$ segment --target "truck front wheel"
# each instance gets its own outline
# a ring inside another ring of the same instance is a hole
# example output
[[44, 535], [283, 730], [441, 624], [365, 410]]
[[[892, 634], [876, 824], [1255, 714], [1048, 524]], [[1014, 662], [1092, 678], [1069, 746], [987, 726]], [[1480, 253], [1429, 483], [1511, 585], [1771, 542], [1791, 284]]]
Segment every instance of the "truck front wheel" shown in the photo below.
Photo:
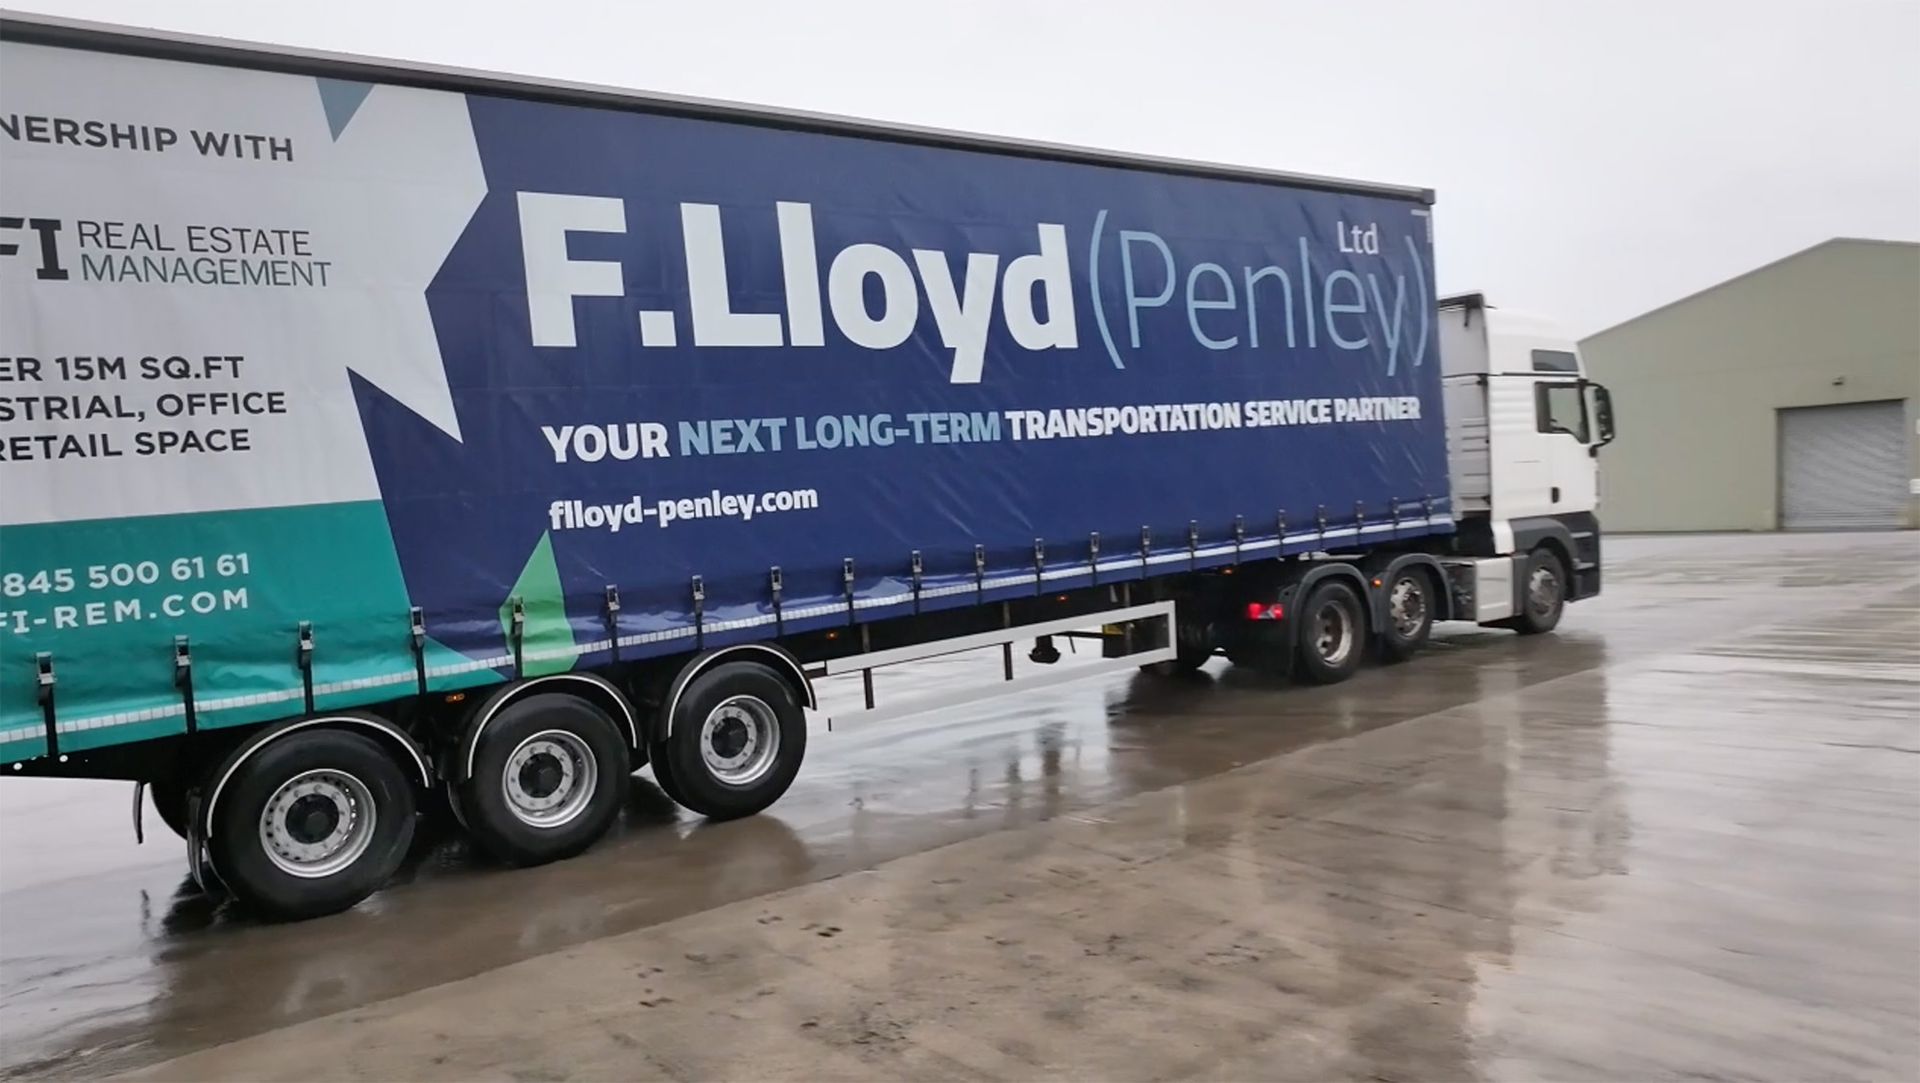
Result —
[[458, 809], [471, 834], [490, 854], [513, 866], [535, 865], [578, 855], [599, 838], [619, 814], [629, 776], [629, 754], [619, 730], [606, 713], [584, 699], [564, 694], [536, 694], [512, 701], [481, 732], [469, 778], [458, 785]]
[[392, 757], [372, 739], [344, 730], [316, 729], [295, 733], [259, 748], [239, 764], [228, 779], [208, 829], [213, 862], [222, 880], [244, 901], [273, 916], [292, 919], [315, 917], [351, 908], [385, 883], [402, 862], [414, 833], [415, 801], [412, 783]]
[[772, 670], [754, 662], [732, 662], [695, 676], [677, 700], [666, 739], [653, 752], [653, 762], [664, 791], [689, 809], [716, 820], [750, 816], [769, 806], [789, 788], [804, 758], [807, 734], [805, 716], [788, 683]]
[[1501, 626], [1510, 628], [1522, 635], [1542, 634], [1554, 630], [1564, 611], [1567, 576], [1563, 563], [1552, 550], [1542, 547], [1531, 551], [1523, 568], [1520, 612], [1508, 621], [1501, 622]]
[[1551, 549], [1541, 547], [1526, 555], [1526, 562], [1521, 567], [1521, 611], [1503, 620], [1493, 620], [1494, 628], [1510, 628], [1523, 636], [1539, 636], [1558, 626], [1562, 611], [1567, 610], [1567, 567]]

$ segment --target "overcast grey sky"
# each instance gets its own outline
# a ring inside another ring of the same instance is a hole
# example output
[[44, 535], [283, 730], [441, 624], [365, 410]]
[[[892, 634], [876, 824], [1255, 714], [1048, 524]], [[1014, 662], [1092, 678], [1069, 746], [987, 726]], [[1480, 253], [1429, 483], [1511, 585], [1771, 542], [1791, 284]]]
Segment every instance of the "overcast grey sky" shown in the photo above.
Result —
[[1920, 0], [1617, 0], [1579, 3], [1368, 0], [1338, 3], [994, 0], [753, 2], [530, 0], [325, 0], [0, 0], [10, 8], [209, 34], [1153, 153], [1437, 188], [1436, 239], [1442, 290], [1485, 289], [1498, 301], [1561, 318], [1575, 333], [1588, 333], [1834, 235], [1920, 240]]

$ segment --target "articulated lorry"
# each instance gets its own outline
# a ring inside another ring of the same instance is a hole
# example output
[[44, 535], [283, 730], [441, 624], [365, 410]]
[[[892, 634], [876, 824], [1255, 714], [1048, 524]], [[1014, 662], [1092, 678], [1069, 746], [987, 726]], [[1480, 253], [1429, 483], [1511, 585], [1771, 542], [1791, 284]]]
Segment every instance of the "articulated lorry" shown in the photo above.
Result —
[[[1435, 295], [1430, 191], [975, 136], [11, 15], [0, 40], [0, 771], [129, 781], [185, 841], [193, 874], [275, 916], [313, 916], [353, 906], [395, 872], [428, 801], [449, 809], [486, 850], [515, 866], [578, 855], [608, 828], [636, 771], [697, 815], [738, 818], [773, 804], [801, 770], [821, 678], [864, 676], [867, 719], [926, 714], [953, 695], [875, 703], [874, 670], [960, 650], [1001, 651], [1006, 671], [979, 696], [1125, 669], [1177, 675], [1214, 659], [1319, 683], [1346, 679], [1364, 658], [1408, 659], [1443, 619], [1542, 633], [1601, 586], [1596, 455], [1613, 430], [1608, 402], [1565, 337], [1473, 297]], [[1015, 645], [1047, 664], [1069, 634], [1099, 641], [1080, 665], [1014, 667]]]

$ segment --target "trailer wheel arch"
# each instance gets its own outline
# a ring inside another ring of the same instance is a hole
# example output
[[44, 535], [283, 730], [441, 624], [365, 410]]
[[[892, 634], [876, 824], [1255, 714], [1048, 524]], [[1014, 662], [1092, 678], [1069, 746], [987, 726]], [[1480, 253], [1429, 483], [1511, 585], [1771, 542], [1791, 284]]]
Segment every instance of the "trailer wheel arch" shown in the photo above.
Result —
[[410, 765], [422, 788], [432, 789], [433, 775], [428, 756], [417, 743], [395, 724], [377, 716], [355, 713], [344, 713], [291, 720], [269, 726], [256, 733], [227, 755], [218, 768], [198, 813], [198, 827], [203, 831], [212, 820], [228, 782], [244, 763], [263, 748], [287, 736], [316, 727], [352, 729], [367, 732], [403, 766]]
[[452, 782], [463, 782], [470, 778], [483, 732], [509, 704], [535, 691], [558, 692], [557, 684], [568, 683], [567, 691], [605, 711], [628, 737], [630, 751], [645, 749], [636, 713], [629, 699], [610, 681], [592, 673], [565, 673], [533, 678], [507, 684], [496, 690], [472, 711], [460, 743]]
[[687, 687], [703, 672], [721, 664], [738, 661], [752, 662], [766, 666], [785, 679], [794, 692], [797, 700], [804, 708], [818, 710], [817, 697], [803, 666], [796, 657], [782, 647], [768, 643], [752, 643], [714, 649], [696, 656], [676, 674], [651, 723], [654, 740], [664, 740], [671, 732], [672, 718]]

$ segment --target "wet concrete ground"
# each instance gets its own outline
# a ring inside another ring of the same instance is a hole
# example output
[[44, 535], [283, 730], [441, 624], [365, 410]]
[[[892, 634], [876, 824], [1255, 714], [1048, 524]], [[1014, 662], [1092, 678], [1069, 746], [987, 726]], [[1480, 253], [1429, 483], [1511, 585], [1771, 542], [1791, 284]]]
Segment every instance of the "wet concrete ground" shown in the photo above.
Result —
[[[271, 927], [211, 907], [183, 885], [171, 835], [135, 849], [126, 837], [127, 787], [11, 780], [0, 788], [0, 1074], [17, 1079], [135, 1073], [144, 1078], [1214, 1078], [1920, 1078], [1920, 544], [1911, 535], [1615, 539], [1605, 598], [1573, 607], [1557, 635], [1532, 639], [1468, 628], [1446, 634], [1425, 657], [1327, 689], [1264, 687], [1218, 663], [1196, 682], [1112, 679], [815, 741], [801, 781], [769, 815], [712, 826], [674, 809], [641, 775], [621, 833], [578, 860], [515, 873], [488, 868], [454, 840], [427, 845], [401, 882], [346, 916]], [[928, 688], [993, 672], [989, 659], [931, 664], [882, 684]]]

